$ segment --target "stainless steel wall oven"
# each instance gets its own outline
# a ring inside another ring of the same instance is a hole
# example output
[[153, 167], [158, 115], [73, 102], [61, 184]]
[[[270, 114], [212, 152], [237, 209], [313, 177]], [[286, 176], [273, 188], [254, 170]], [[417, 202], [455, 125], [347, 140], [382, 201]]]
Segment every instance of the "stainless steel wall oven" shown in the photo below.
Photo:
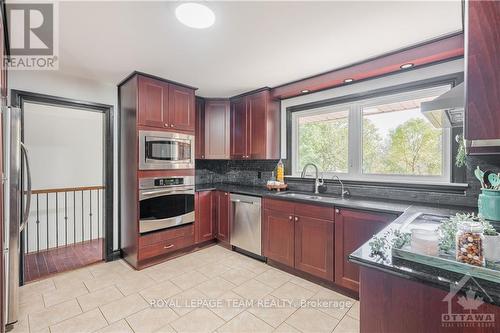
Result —
[[144, 233], [190, 223], [193, 223], [195, 219], [194, 206], [195, 189], [194, 188], [194, 176], [181, 176], [179, 177], [143, 178], [139, 179], [139, 210], [140, 214], [139, 229], [140, 233]]

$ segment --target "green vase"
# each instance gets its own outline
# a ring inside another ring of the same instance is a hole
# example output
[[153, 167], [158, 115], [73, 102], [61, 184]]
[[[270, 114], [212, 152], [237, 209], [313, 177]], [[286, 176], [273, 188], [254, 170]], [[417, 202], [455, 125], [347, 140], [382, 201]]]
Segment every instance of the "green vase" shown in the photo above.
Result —
[[483, 216], [486, 219], [496, 221], [500, 221], [500, 190], [482, 189], [482, 193], [479, 195], [478, 202], [478, 208], [479, 214]]

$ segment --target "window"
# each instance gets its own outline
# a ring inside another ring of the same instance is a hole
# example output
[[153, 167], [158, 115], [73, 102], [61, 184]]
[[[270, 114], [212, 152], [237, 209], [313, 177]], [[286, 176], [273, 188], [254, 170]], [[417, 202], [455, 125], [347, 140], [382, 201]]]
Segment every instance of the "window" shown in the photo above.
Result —
[[316, 114], [299, 115], [297, 119], [297, 131], [298, 147], [297, 156], [299, 169], [302, 170], [306, 163], [314, 162], [321, 170], [328, 170], [332, 172], [345, 173], [348, 171], [348, 148], [349, 126], [349, 109], [336, 111], [330, 110]]
[[338, 105], [292, 112], [292, 173], [298, 176], [306, 163], [315, 163], [326, 176], [337, 174], [348, 179], [362, 179], [402, 181], [450, 182], [450, 151], [451, 145], [449, 129], [435, 129], [420, 112], [420, 102], [432, 100], [451, 88], [450, 84], [441, 86], [395, 94]]

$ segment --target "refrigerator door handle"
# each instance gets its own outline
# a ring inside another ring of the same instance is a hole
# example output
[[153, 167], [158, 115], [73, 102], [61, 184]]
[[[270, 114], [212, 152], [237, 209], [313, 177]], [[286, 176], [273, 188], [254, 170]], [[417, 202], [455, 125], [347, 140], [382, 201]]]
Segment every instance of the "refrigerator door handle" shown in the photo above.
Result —
[[20, 232], [23, 231], [28, 221], [30, 211], [31, 207], [32, 185], [31, 172], [30, 170], [29, 157], [28, 151], [25, 145], [21, 141], [20, 146], [21, 144], [21, 150], [23, 154], [25, 161], [27, 176], [26, 206], [22, 216], [22, 222], [20, 228]]

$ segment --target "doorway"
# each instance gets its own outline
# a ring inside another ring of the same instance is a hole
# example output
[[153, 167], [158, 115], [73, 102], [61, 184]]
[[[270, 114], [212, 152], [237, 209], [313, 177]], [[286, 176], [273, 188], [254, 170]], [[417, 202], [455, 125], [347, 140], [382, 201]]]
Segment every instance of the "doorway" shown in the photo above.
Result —
[[113, 251], [113, 130], [112, 126], [113, 110], [112, 106], [22, 91], [12, 91], [11, 96], [13, 104], [21, 109], [21, 137], [29, 153], [32, 189], [29, 219], [21, 235], [21, 253], [20, 258], [21, 284], [40, 279], [52, 274], [71, 270], [110, 258]]

